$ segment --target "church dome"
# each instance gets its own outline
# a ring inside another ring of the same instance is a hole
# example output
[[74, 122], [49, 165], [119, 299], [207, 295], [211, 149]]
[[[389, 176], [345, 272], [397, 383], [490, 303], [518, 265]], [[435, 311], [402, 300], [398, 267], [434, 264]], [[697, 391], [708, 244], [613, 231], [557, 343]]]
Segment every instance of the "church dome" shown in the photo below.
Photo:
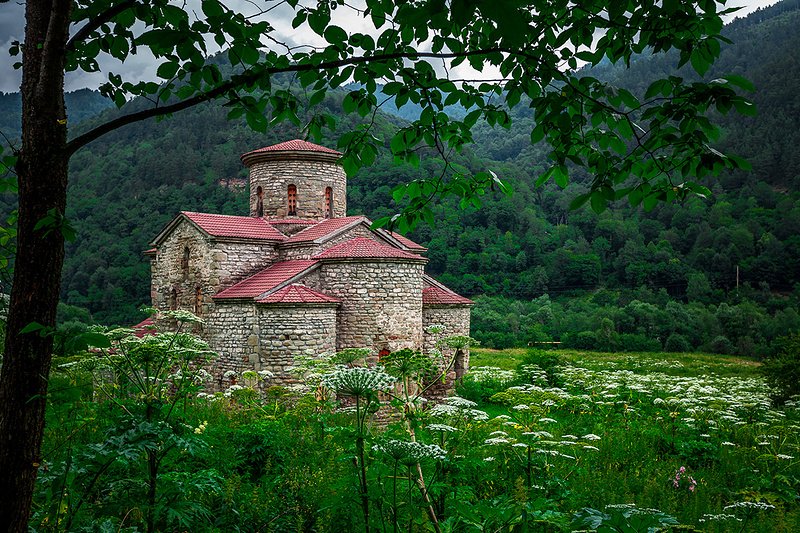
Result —
[[241, 160], [250, 170], [250, 216], [285, 219], [298, 218], [316, 220], [346, 216], [346, 176], [339, 161], [342, 154], [335, 150], [303, 140], [294, 139], [248, 152], [241, 156]]

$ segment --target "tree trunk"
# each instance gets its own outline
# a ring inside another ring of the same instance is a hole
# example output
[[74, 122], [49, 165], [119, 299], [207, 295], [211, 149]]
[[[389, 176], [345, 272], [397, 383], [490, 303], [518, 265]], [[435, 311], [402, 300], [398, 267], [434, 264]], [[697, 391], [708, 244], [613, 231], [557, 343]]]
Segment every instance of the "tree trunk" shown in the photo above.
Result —
[[19, 189], [18, 239], [2, 369], [0, 373], [0, 485], [0, 493], [5, 495], [0, 510], [0, 531], [27, 532], [34, 486], [39, 465], [53, 336], [40, 334], [53, 329], [27, 334], [18, 333], [34, 321], [48, 328], [54, 328], [64, 254], [64, 240], [59, 226], [34, 229], [35, 225], [50, 214], [60, 218], [65, 212], [68, 156], [65, 149], [67, 128], [63, 94], [65, 47], [68, 35], [70, 0], [29, 0], [26, 5], [25, 45], [23, 49], [22, 112], [22, 145], [17, 165]]

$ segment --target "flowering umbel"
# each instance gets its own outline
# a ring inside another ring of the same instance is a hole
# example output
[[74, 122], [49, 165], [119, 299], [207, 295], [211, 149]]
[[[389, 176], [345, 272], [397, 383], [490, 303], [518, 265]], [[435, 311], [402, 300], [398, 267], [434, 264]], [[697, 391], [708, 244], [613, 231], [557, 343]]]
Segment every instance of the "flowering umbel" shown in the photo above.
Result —
[[386, 391], [392, 387], [397, 379], [384, 372], [382, 368], [352, 367], [340, 367], [323, 376], [321, 381], [324, 386], [334, 390], [338, 394], [348, 396], [368, 396], [377, 392]]

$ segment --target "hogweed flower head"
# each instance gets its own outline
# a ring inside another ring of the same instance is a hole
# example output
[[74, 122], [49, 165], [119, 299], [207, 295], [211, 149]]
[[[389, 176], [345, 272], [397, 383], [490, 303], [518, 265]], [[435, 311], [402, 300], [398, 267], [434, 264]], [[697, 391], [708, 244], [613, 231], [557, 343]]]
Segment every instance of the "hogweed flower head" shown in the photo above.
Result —
[[427, 429], [431, 431], [436, 431], [446, 433], [453, 432], [457, 432], [458, 430], [457, 428], [444, 424], [440, 424], [434, 423], [426, 426]]
[[442, 448], [437, 445], [431, 444], [425, 444], [413, 441], [406, 441], [390, 439], [373, 446], [373, 450], [381, 452], [387, 455], [396, 461], [406, 464], [414, 464], [427, 459], [442, 460], [446, 458], [446, 453]]
[[762, 502], [742, 501], [740, 502], [736, 502], [727, 506], [723, 507], [723, 511], [733, 510], [758, 511], [764, 511], [768, 510], [775, 509], [774, 505], [769, 504]]
[[335, 393], [350, 396], [367, 396], [382, 391], [388, 391], [396, 381], [396, 378], [387, 374], [380, 367], [376, 368], [360, 367], [340, 367], [323, 376], [321, 382], [325, 386], [337, 392]]

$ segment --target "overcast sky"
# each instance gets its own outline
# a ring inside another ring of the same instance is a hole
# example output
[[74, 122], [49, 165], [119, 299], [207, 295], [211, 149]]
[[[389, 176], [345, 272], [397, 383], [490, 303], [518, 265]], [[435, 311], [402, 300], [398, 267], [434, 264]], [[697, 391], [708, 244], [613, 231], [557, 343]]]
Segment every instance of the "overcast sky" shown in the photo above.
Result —
[[[19, 90], [20, 72], [13, 69], [11, 65], [19, 59], [13, 58], [7, 54], [12, 41], [23, 39], [24, 14], [24, 2], [12, 0], [4, 3], [0, 0], [0, 91], [10, 92]], [[143, 53], [130, 56], [123, 64], [110, 59], [101, 63], [101, 70], [122, 75], [128, 81], [137, 81], [156, 78], [153, 57]], [[283, 35], [286, 42], [295, 43], [310, 36], [310, 30], [303, 34], [291, 29], [290, 22], [293, 14], [287, 9], [272, 11], [269, 16], [270, 23]], [[95, 88], [106, 80], [106, 74], [94, 73], [90, 74], [80, 73], [67, 75], [67, 90], [73, 90], [85, 87]], [[369, 28], [366, 21], [343, 9], [334, 12], [334, 22], [350, 31], [368, 32]], [[777, 0], [729, 0], [728, 4], [732, 6], [740, 5], [744, 7], [736, 15], [741, 16], [758, 8], [776, 3]], [[248, 0], [233, 0], [225, 3], [233, 9], [239, 8], [245, 13], [253, 11], [253, 3]], [[198, 3], [190, 0], [189, 4]]]

